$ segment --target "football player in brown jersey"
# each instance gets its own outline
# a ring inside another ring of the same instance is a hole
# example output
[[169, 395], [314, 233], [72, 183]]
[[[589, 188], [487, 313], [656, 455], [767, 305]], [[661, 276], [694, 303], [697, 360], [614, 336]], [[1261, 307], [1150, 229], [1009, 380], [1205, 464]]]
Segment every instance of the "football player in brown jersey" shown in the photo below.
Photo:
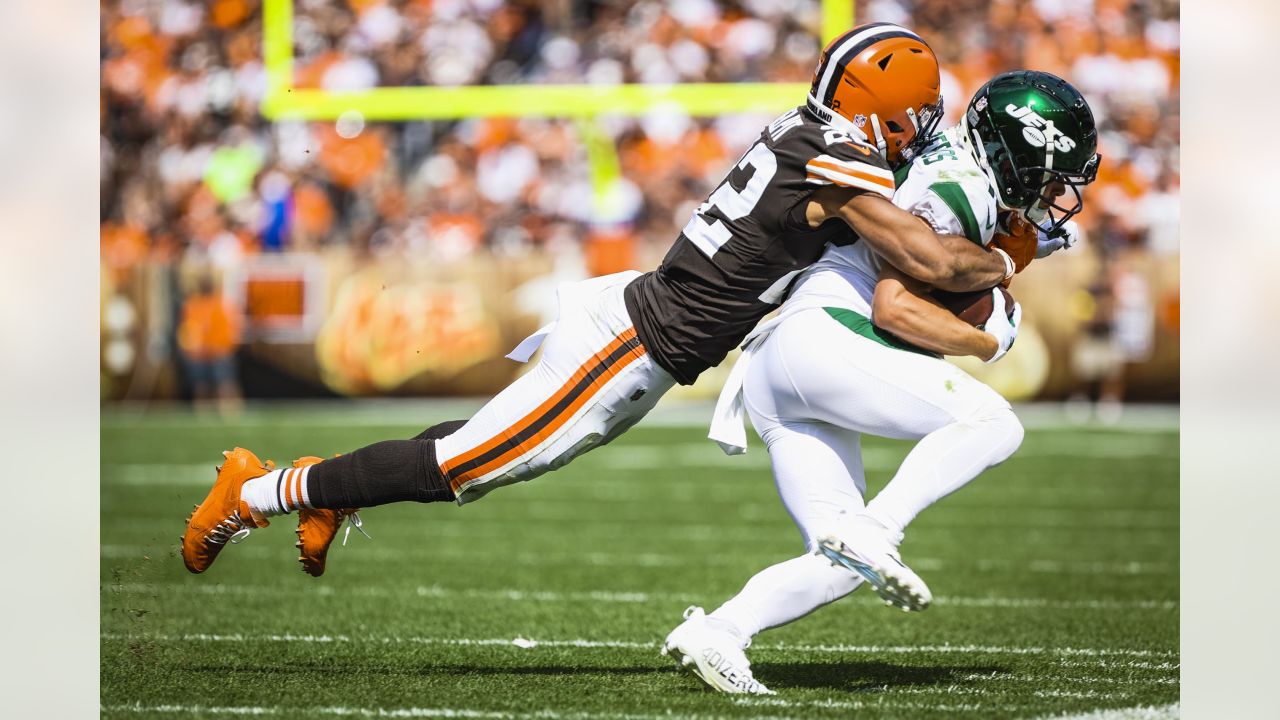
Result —
[[302, 568], [314, 576], [324, 572], [326, 552], [344, 517], [358, 508], [403, 501], [467, 503], [503, 485], [530, 480], [612, 440], [639, 421], [674, 383], [691, 384], [702, 371], [719, 363], [763, 317], [781, 302], [792, 279], [820, 256], [827, 242], [865, 242], [896, 268], [935, 287], [959, 291], [989, 288], [1014, 274], [1011, 260], [1001, 252], [978, 248], [963, 237], [941, 236], [890, 201], [895, 187], [893, 169], [913, 158], [942, 115], [938, 64], [932, 49], [914, 33], [898, 25], [879, 23], [857, 27], [833, 41], [821, 54], [807, 102], [771, 122], [694, 214], [658, 269], [647, 273], [626, 272], [559, 286], [559, 319], [524, 342], [509, 356], [524, 362], [541, 345], [540, 361], [468, 420], [438, 424], [414, 438], [383, 441], [331, 459], [306, 458], [278, 471], [242, 447], [227, 452], [210, 492], [188, 520], [181, 553], [190, 572], [205, 572], [228, 542], [237, 541], [272, 517], [298, 511]]

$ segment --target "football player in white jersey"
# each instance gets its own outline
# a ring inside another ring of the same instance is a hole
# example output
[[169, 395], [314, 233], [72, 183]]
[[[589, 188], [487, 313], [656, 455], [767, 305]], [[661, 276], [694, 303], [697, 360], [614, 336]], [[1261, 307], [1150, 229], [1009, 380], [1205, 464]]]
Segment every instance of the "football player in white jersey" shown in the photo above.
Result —
[[[897, 550], [906, 526], [925, 508], [1012, 455], [1024, 433], [1006, 399], [941, 357], [973, 355], [993, 363], [1007, 352], [1016, 337], [1021, 307], [1007, 308], [1000, 288], [992, 289], [992, 316], [979, 328], [962, 321], [930, 297], [930, 288], [893, 268], [857, 239], [831, 249], [799, 278], [778, 316], [750, 335], [719, 402], [711, 435], [730, 454], [745, 451], [744, 407], [768, 449], [779, 493], [802, 533], [807, 553], [757, 573], [738, 594], [710, 614], [691, 607], [662, 648], [714, 688], [731, 692], [770, 692], [753, 677], [743, 652], [755, 634], [799, 618], [869, 582], [886, 603], [908, 611], [925, 610], [932, 598], [926, 583], [903, 562]], [[901, 177], [893, 201], [941, 232], [964, 235], [978, 245], [999, 244], [1023, 266], [1070, 244], [1077, 234], [1071, 218], [1083, 207], [1080, 189], [1097, 177], [1096, 128], [1086, 101], [1068, 82], [1047, 73], [1022, 71], [998, 75], [973, 97], [961, 124], [937, 134]], [[867, 504], [859, 441], [862, 434], [919, 441], [886, 488]]]

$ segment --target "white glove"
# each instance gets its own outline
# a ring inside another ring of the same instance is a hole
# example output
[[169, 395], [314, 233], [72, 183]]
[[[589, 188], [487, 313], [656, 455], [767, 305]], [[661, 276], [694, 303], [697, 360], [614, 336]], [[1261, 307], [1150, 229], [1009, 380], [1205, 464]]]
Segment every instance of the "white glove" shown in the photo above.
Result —
[[1008, 316], [1005, 311], [1006, 307], [1004, 295], [998, 287], [992, 289], [993, 297], [993, 307], [991, 315], [984, 324], [983, 330], [994, 337], [998, 345], [996, 353], [989, 359], [984, 362], [988, 364], [994, 363], [1006, 354], [1013, 345], [1017, 335], [1022, 313], [1020, 304], [1015, 301], [1012, 317]]
[[1068, 220], [1051, 236], [1037, 226], [1037, 244], [1036, 259], [1042, 259], [1059, 250], [1069, 248], [1076, 244], [1080, 237], [1078, 225], [1074, 220]]

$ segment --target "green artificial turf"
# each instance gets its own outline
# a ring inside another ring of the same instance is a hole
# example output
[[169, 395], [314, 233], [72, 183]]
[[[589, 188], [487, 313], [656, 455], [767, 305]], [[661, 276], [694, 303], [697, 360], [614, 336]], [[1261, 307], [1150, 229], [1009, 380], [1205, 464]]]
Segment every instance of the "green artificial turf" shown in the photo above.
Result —
[[[145, 418], [107, 411], [102, 420], [101, 702], [106, 717], [457, 717], [461, 718], [914, 717], [1025, 718], [1144, 706], [1166, 709], [1178, 700], [1178, 436], [1174, 430], [1032, 428], [1016, 456], [921, 515], [908, 532], [902, 556], [928, 580], [937, 600], [926, 613], [909, 615], [884, 607], [867, 588], [796, 623], [761, 634], [749, 652], [757, 678], [779, 693], [763, 699], [712, 694], [656, 651], [687, 605], [718, 606], [757, 570], [803, 552], [799, 535], [779, 502], [758, 440], [746, 457], [727, 458], [705, 438], [705, 427], [641, 427], [561, 470], [466, 506], [401, 504], [362, 512], [372, 542], [353, 532], [349, 544], [332, 549], [327, 575], [315, 580], [298, 569], [291, 518], [281, 518], [224, 552], [210, 572], [192, 577], [176, 553], [184, 517], [206, 492], [221, 451], [239, 443], [282, 464], [299, 455], [343, 452], [379, 439], [410, 436], [429, 423], [345, 426], [343, 408], [263, 411], [229, 425], [175, 413]], [[872, 493], [885, 483], [910, 444], [867, 438], [863, 449]]]

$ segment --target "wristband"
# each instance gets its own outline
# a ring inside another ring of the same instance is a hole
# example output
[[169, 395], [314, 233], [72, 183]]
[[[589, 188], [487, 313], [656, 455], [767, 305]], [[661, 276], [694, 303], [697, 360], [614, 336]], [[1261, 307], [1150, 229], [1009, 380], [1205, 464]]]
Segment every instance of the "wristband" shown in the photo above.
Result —
[[993, 251], [997, 253], [1003, 258], [1006, 268], [1004, 277], [1001, 282], [1006, 281], [1013, 277], [1016, 272], [1016, 266], [1008, 253], [999, 247], [994, 247]]

